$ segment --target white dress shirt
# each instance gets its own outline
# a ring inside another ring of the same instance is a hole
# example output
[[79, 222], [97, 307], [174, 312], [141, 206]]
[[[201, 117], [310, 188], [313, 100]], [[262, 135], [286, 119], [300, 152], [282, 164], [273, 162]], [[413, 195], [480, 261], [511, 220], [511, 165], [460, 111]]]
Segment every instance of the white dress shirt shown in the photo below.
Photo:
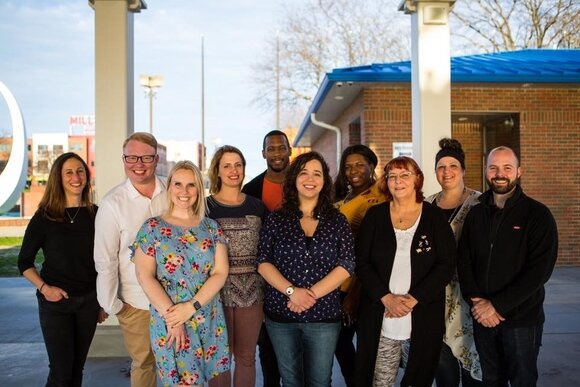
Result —
[[122, 308], [124, 301], [137, 309], [149, 310], [149, 302], [137, 280], [134, 265], [131, 259], [131, 247], [138, 231], [142, 225], [148, 218], [163, 214], [167, 207], [165, 184], [156, 176], [156, 186], [151, 200], [140, 194], [128, 179], [123, 183], [110, 190], [101, 201], [96, 217], [95, 226], [94, 258], [97, 274], [97, 293], [99, 304], [109, 314], [117, 314]]

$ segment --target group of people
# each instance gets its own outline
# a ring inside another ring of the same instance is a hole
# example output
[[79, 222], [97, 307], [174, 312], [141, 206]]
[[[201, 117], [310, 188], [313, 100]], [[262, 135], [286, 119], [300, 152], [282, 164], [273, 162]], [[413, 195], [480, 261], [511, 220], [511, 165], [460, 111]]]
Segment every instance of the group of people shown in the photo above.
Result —
[[[164, 385], [230, 386], [241, 386], [256, 385], [256, 346], [259, 350], [264, 386], [330, 386], [335, 355], [347, 386], [394, 386], [400, 367], [404, 369], [401, 386], [491, 386], [534, 386], [537, 379], [537, 358], [542, 337], [544, 288], [557, 258], [557, 228], [547, 207], [525, 195], [520, 186], [521, 167], [514, 151], [506, 147], [494, 148], [487, 156], [485, 176], [490, 189], [482, 194], [465, 186], [465, 155], [458, 140], [442, 139], [435, 161], [435, 174], [442, 191], [425, 198], [423, 192], [424, 173], [412, 158], [401, 156], [388, 161], [377, 177], [378, 157], [367, 145], [355, 145], [345, 148], [334, 183], [325, 159], [317, 152], [303, 153], [290, 162], [291, 147], [284, 132], [272, 131], [264, 137], [262, 154], [267, 164], [266, 171], [244, 185], [246, 161], [240, 149], [226, 144], [215, 151], [208, 171], [209, 191], [207, 198], [202, 174], [191, 161], [180, 161], [171, 169], [166, 184], [154, 175], [158, 159], [156, 138], [140, 131], [129, 136], [123, 145], [123, 160], [127, 180], [106, 194], [98, 207], [91, 202], [90, 172], [85, 162], [74, 153], [65, 153], [54, 162], [43, 198], [27, 229], [19, 258], [19, 270], [37, 289], [40, 320], [50, 364], [47, 386], [81, 386], [84, 363], [97, 325], [111, 315], [117, 316], [131, 360], [131, 386], [156, 387], [158, 375]], [[42, 248], [45, 260], [39, 273], [35, 265], [35, 255]]]

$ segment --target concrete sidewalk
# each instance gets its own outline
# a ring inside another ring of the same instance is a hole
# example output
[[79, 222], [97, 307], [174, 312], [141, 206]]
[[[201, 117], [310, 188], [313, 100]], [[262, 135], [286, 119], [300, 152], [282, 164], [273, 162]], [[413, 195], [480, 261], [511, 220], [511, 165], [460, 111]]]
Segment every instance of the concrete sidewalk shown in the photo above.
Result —
[[[24, 278], [0, 278], [0, 387], [29, 387], [44, 386], [48, 369], [48, 362], [38, 321], [37, 305], [34, 290]], [[543, 346], [541, 350], [539, 362], [540, 376], [538, 385], [544, 387], [556, 386], [561, 387], [580, 386], [580, 267], [561, 267], [556, 269], [546, 287], [547, 291], [545, 306], [547, 319], [544, 328]], [[129, 386], [129, 380], [122, 371], [129, 365], [128, 357], [113, 357], [89, 357], [85, 368], [84, 387], [114, 387]], [[345, 386], [336, 363], [333, 374], [333, 386], [338, 387]], [[257, 386], [261, 386], [261, 370], [257, 370], [258, 379]]]

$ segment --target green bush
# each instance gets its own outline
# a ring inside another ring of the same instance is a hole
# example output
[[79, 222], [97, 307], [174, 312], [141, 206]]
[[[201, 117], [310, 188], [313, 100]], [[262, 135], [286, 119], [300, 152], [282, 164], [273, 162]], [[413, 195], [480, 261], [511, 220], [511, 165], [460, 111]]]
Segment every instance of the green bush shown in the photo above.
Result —
[[[16, 277], [20, 275], [19, 273], [17, 264], [18, 256], [23, 237], [0, 237], [0, 277]], [[40, 250], [36, 258], [36, 265], [38, 270], [45, 258]]]

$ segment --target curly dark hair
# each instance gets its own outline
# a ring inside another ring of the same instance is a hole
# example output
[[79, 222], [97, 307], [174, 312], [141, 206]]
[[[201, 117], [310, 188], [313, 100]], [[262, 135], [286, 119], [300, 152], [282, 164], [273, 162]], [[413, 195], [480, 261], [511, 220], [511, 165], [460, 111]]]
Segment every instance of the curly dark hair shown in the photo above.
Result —
[[347, 157], [353, 154], [357, 154], [363, 156], [367, 162], [371, 167], [372, 172], [371, 179], [372, 184], [377, 179], [376, 174], [374, 170], [378, 163], [378, 159], [375, 153], [367, 146], [360, 144], [348, 146], [342, 153], [340, 163], [339, 169], [336, 180], [334, 184], [335, 196], [335, 200], [341, 200], [345, 198], [349, 192], [348, 185], [348, 180], [345, 173], [345, 166]]
[[285, 214], [297, 214], [300, 218], [302, 214], [299, 207], [299, 202], [298, 191], [296, 185], [296, 181], [299, 174], [308, 162], [314, 160], [318, 160], [322, 167], [324, 184], [319, 196], [313, 215], [317, 217], [321, 215], [336, 215], [338, 212], [333, 205], [332, 185], [332, 180], [330, 176], [329, 167], [321, 154], [317, 152], [311, 151], [298, 156], [291, 162], [286, 173], [283, 189], [284, 199], [280, 211]]

